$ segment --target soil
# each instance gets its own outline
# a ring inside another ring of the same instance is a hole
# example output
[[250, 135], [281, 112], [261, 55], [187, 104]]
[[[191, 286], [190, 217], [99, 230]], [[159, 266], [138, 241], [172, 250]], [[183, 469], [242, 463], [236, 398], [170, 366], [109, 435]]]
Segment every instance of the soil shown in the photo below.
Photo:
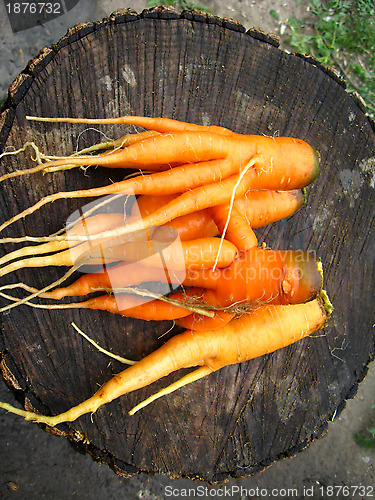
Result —
[[[1, 412], [0, 417], [0, 498], [55, 499], [79, 498], [86, 499], [110, 499], [114, 498], [165, 499], [173, 492], [173, 497], [178, 498], [199, 496], [203, 498], [254, 498], [271, 495], [277, 498], [326, 498], [330, 496], [328, 487], [336, 487], [331, 497], [340, 498], [363, 498], [375, 495], [375, 491], [370, 489], [375, 484], [375, 449], [360, 448], [355, 442], [354, 434], [375, 425], [375, 411], [370, 409], [375, 403], [375, 363], [372, 364], [354, 399], [348, 401], [345, 410], [328, 427], [328, 433], [293, 458], [281, 460], [259, 474], [243, 480], [231, 480], [226, 485], [209, 487], [203, 483], [160, 476], [137, 475], [129, 479], [118, 478], [107, 466], [100, 466], [87, 455], [79, 455], [66, 440], [46, 433], [35, 425]], [[135, 1], [127, 4], [117, 0], [80, 0], [74, 8], [62, 16], [44, 25], [13, 33], [7, 18], [5, 7], [6, 2], [0, 4], [0, 101], [17, 74], [23, 70], [28, 60], [34, 57], [43, 46], [49, 46], [63, 36], [68, 28], [79, 22], [101, 19], [117, 9], [128, 6], [139, 12], [148, 7], [146, 0]], [[308, 16], [308, 1], [282, 0], [227, 0], [223, 3], [216, 0], [203, 0], [198, 3], [209, 8], [215, 15], [237, 19], [246, 28], [257, 27], [266, 32], [280, 35], [285, 20], [290, 16], [301, 17]], [[0, 380], [0, 400], [13, 402], [13, 398], [4, 383]], [[368, 488], [363, 495], [354, 492], [354, 487], [361, 485]], [[279, 21], [270, 15], [271, 8], [278, 13]], [[286, 42], [282, 39], [282, 47], [287, 48]], [[350, 490], [338, 490], [346, 485]]]

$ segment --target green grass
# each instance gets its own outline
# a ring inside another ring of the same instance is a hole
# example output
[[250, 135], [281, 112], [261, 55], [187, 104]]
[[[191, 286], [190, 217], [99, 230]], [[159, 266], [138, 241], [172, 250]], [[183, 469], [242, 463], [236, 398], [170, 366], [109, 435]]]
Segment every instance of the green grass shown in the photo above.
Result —
[[[375, 448], [375, 427], [369, 427], [365, 433], [358, 433], [354, 435], [355, 440], [358, 445], [364, 448]], [[375, 404], [370, 407], [374, 410], [375, 410]]]
[[375, 427], [372, 427], [368, 429], [369, 436], [364, 433], [361, 433], [355, 434], [355, 439], [357, 443], [360, 446], [364, 448], [375, 448]]
[[373, 0], [339, 0], [327, 1], [311, 0], [309, 7], [309, 17], [304, 19], [289, 18], [285, 23], [287, 27], [284, 37], [286, 43], [299, 53], [311, 55], [323, 65], [336, 69], [346, 80], [348, 93], [357, 91], [365, 101], [369, 115], [375, 120], [375, 4]]

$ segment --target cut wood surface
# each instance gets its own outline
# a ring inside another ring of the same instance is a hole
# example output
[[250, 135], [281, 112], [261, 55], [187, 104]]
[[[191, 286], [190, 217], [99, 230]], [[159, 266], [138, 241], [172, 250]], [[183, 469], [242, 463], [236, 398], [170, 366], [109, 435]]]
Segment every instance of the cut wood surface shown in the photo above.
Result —
[[[44, 49], [26, 68], [11, 87], [0, 118], [0, 149], [22, 147], [26, 141], [34, 140], [43, 152], [62, 155], [102, 140], [103, 135], [116, 138], [136, 129], [117, 125], [91, 126], [27, 122], [26, 116], [108, 117], [125, 115], [160, 116], [207, 125], [219, 125], [240, 133], [298, 137], [310, 143], [321, 154], [321, 171], [316, 181], [307, 189], [307, 204], [289, 219], [255, 231], [259, 241], [274, 249], [314, 250], [323, 261], [325, 286], [335, 309], [327, 328], [281, 351], [239, 365], [229, 366], [162, 399], [130, 417], [127, 411], [148, 396], [182, 376], [178, 372], [146, 388], [129, 394], [70, 424], [61, 425], [53, 430], [82, 445], [98, 460], [108, 463], [120, 476], [142, 471], [216, 481], [253, 474], [280, 458], [295, 454], [324, 432], [333, 416], [341, 412], [347, 399], [354, 395], [374, 354], [373, 314], [374, 288], [374, 240], [373, 229], [375, 141], [373, 125], [365, 115], [361, 101], [345, 92], [343, 81], [311, 60], [279, 50], [275, 39], [255, 30], [246, 31], [236, 22], [192, 12], [180, 15], [168, 9], [155, 9], [138, 15], [130, 10], [118, 12], [102, 22], [75, 26], [52, 49]], [[103, 347], [131, 359], [141, 359], [181, 330], [169, 323], [134, 320], [98, 311], [74, 310], [37, 310], [22, 305], [3, 315], [0, 342], [2, 373], [26, 407], [42, 413], [57, 414], [86, 399], [123, 366], [95, 350], [70, 325], [72, 321]], [[1, 184], [1, 223], [51, 192], [99, 186], [124, 178], [123, 172], [98, 168], [17, 177]], [[2, 236], [50, 234], [60, 229], [71, 214], [87, 201], [77, 200], [57, 201], [3, 231]], [[21, 270], [7, 282], [21, 281], [40, 288], [63, 274], [59, 268]], [[18, 156], [2, 157], [0, 174], [31, 166], [29, 150]], [[17, 246], [3, 245], [3, 254]]]

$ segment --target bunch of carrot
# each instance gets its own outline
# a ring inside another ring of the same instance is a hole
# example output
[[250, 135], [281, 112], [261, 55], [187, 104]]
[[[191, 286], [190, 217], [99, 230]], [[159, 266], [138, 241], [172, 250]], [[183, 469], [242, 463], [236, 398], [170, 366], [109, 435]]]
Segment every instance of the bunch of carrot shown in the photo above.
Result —
[[[150, 130], [124, 136], [119, 140], [94, 146], [71, 156], [56, 158], [38, 154], [39, 164], [33, 168], [5, 173], [0, 180], [27, 174], [94, 165], [107, 167], [140, 169], [140, 174], [100, 188], [51, 194], [2, 224], [0, 230], [56, 200], [80, 197], [139, 195], [130, 212], [94, 213], [105, 200], [84, 213], [74, 224], [51, 236], [11, 238], [2, 241], [33, 241], [40, 244], [25, 246], [0, 258], [0, 277], [24, 267], [65, 266], [69, 269], [61, 279], [39, 290], [22, 283], [1, 286], [1, 295], [10, 301], [1, 312], [23, 304], [34, 307], [99, 309], [145, 320], [173, 320], [187, 331], [174, 337], [159, 349], [116, 376], [87, 401], [56, 417], [48, 417], [18, 410], [2, 402], [0, 406], [32, 420], [52, 425], [73, 420], [124, 394], [145, 386], [175, 370], [200, 365], [197, 369], [136, 407], [133, 412], [157, 398], [229, 364], [237, 363], [268, 353], [292, 343], [324, 326], [333, 308], [323, 290], [321, 264], [312, 253], [303, 251], [275, 250], [259, 247], [254, 229], [291, 215], [304, 204], [304, 188], [317, 177], [319, 157], [309, 144], [299, 139], [236, 134], [222, 127], [202, 126], [162, 118], [122, 117], [117, 119], [95, 120], [37, 118], [43, 121], [64, 121], [74, 123], [120, 123], [137, 125]], [[147, 282], [163, 283], [176, 290], [164, 297], [136, 287]], [[88, 272], [67, 286], [59, 286], [80, 267], [106, 264], [100, 271]], [[80, 302], [46, 304], [34, 303], [34, 298], [59, 300], [73, 296], [82, 297], [97, 292], [101, 293]], [[19, 287], [30, 293], [25, 297], [17, 298], [3, 291]]]

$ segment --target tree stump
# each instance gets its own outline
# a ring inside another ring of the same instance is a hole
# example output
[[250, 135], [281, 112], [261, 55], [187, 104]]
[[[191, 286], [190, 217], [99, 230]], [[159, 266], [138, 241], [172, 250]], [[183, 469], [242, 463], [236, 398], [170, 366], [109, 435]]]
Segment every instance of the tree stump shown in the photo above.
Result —
[[[44, 49], [27, 66], [11, 86], [0, 120], [0, 147], [20, 148], [27, 140], [34, 140], [42, 151], [59, 155], [101, 140], [102, 134], [118, 138], [129, 129], [118, 126], [101, 126], [87, 130], [87, 126], [28, 122], [26, 115], [46, 116], [101, 117], [128, 115], [163, 116], [195, 123], [222, 125], [236, 132], [297, 137], [307, 141], [321, 153], [321, 172], [314, 184], [307, 189], [307, 204], [291, 218], [257, 231], [258, 240], [275, 249], [303, 249], [317, 252], [325, 269], [325, 287], [336, 309], [326, 329], [289, 347], [246, 363], [227, 367], [156, 402], [131, 417], [127, 411], [137, 403], [181, 376], [180, 372], [102, 407], [93, 415], [86, 415], [55, 430], [125, 477], [140, 471], [216, 481], [252, 475], [280, 458], [295, 454], [324, 432], [329, 421], [343, 410], [346, 400], [354, 395], [374, 355], [373, 316], [373, 226], [375, 145], [374, 128], [359, 98], [348, 94], [340, 78], [311, 59], [279, 50], [277, 40], [253, 29], [246, 32], [238, 23], [193, 11], [179, 14], [171, 9], [159, 8], [137, 14], [130, 10], [118, 11], [104, 21], [75, 26], [54, 47]], [[20, 306], [3, 315], [0, 342], [2, 373], [22, 403], [40, 413], [57, 414], [86, 399], [123, 366], [100, 353], [78, 335], [69, 324], [73, 321], [103, 347], [133, 359], [141, 359], [179, 331], [168, 322], [155, 323], [133, 320], [103, 312], [78, 310], [48, 311]], [[25, 176], [5, 181], [1, 186], [1, 214], [4, 221], [51, 192], [99, 186], [123, 178], [123, 172], [93, 167], [85, 173], [81, 170]], [[2, 235], [48, 235], [60, 229], [68, 217], [83, 204], [82, 200], [58, 201], [5, 230]], [[20, 270], [8, 280], [40, 287], [60, 277], [65, 271], [57, 268]], [[29, 152], [2, 158], [1, 172], [29, 167]], [[16, 247], [3, 245], [4, 253]]]

